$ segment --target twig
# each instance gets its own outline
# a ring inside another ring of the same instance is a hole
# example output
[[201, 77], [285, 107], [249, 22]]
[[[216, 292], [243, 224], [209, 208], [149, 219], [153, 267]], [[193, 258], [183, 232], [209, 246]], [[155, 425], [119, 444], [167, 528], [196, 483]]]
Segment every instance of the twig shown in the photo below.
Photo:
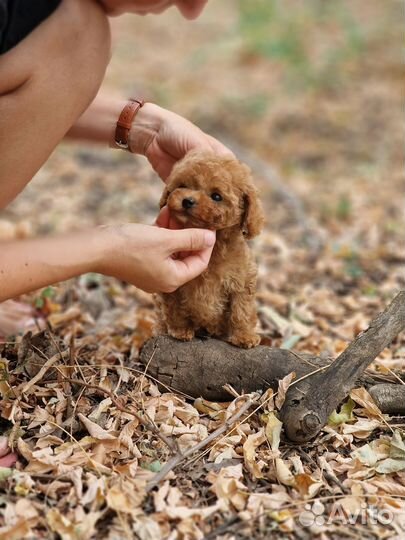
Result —
[[82, 445], [74, 436], [61, 426], [54, 422], [48, 419], [47, 422], [48, 423], [60, 429], [72, 439], [74, 443], [78, 446], [85, 456], [88, 461], [93, 467], [95, 469], [99, 476], [101, 476], [101, 472], [98, 466], [103, 464], [99, 464], [90, 457], [83, 446]]
[[[174, 388], [162, 382], [155, 377], [148, 373], [143, 370], [138, 369], [125, 366], [124, 368], [129, 371], [132, 371], [148, 378], [160, 385], [172, 393], [177, 393], [181, 395], [185, 398], [190, 400], [194, 400], [196, 398], [180, 390]], [[105, 368], [109, 370], [113, 370], [121, 366], [106, 364], [102, 364], [80, 365], [76, 363], [76, 367], [80, 367], [84, 369]], [[34, 362], [30, 362], [30, 365], [44, 365]], [[57, 369], [57, 366], [52, 366], [52, 369]], [[83, 372], [80, 370], [81, 374]]]
[[151, 423], [147, 421], [139, 414], [124, 407], [120, 404], [118, 399], [114, 396], [112, 392], [97, 385], [92, 384], [76, 379], [63, 376], [65, 380], [73, 384], [77, 384], [104, 394], [108, 396], [117, 409], [124, 413], [131, 415], [138, 419], [141, 424], [147, 429], [153, 432], [164, 444], [168, 446], [172, 453], [175, 453], [177, 450], [175, 443], [169, 439], [164, 435], [160, 433], [157, 427]]
[[389, 368], [387, 368], [388, 372], [392, 374], [391, 375], [402, 385], [405, 385], [405, 383], [394, 371]]
[[[80, 391], [77, 398], [77, 396], [76, 395], [75, 402], [71, 415], [70, 420], [70, 433], [73, 434], [73, 426], [77, 408], [84, 392], [85, 392], [85, 386], [83, 386]], [[67, 417], [66, 419], [66, 423], [67, 425], [67, 421], [69, 417]]]
[[221, 525], [214, 529], [209, 533], [203, 537], [203, 540], [215, 540], [221, 535], [229, 531], [235, 523], [239, 522], [241, 519], [238, 515], [234, 515], [236, 516], [233, 516]]
[[[150, 364], [151, 360], [152, 361], [156, 351], [156, 349], [154, 349], [150, 358], [145, 368], [143, 375], [141, 379], [140, 388], [141, 401], [143, 414], [147, 417], [152, 425], [157, 429], [155, 422], [153, 420], [148, 413], [145, 408], [145, 404], [143, 394], [143, 385], [146, 377], [146, 373]], [[179, 452], [179, 447], [177, 442], [174, 438], [173, 443], [175, 446], [175, 452]]]
[[118, 360], [120, 364], [120, 369], [117, 383], [114, 389], [114, 394], [118, 393], [119, 389], [120, 385], [121, 387], [122, 377], [123, 371], [125, 367], [121, 355], [118, 355]]
[[22, 393], [25, 393], [40, 380], [41, 380], [48, 370], [51, 367], [59, 360], [66, 358], [68, 355], [68, 350], [62, 353], [58, 352], [46, 361], [36, 375], [29, 381], [25, 384], [21, 390]]
[[[278, 394], [278, 391], [273, 393], [262, 402], [252, 411], [250, 413], [240, 424], [244, 423], [262, 408], [271, 400], [275, 398]], [[298, 384], [309, 377], [313, 376], [325, 369], [328, 366], [323, 366], [310, 372], [295, 380], [290, 383], [289, 388], [293, 386]], [[234, 431], [235, 427], [233, 427], [230, 431], [226, 433], [227, 434], [214, 444], [214, 446], [220, 442], [226, 437], [227, 437]], [[199, 459], [205, 455], [209, 451], [207, 450], [204, 451], [196, 458]]]
[[[169, 472], [181, 463], [185, 459], [194, 453], [205, 447], [213, 440], [226, 431], [260, 398], [260, 394], [256, 393], [253, 393], [240, 409], [222, 424], [218, 429], [213, 432], [206, 438], [199, 442], [199, 443], [188, 449], [183, 453], [178, 453], [170, 460], [164, 466], [147, 485], [147, 491], [149, 491], [158, 484], [161, 480], [165, 478]], [[242, 396], [237, 399], [235, 403], [242, 399], [247, 396]]]
[[282, 418], [289, 439], [296, 442], [305, 442], [316, 436], [325, 424], [330, 414], [349, 393], [365, 370], [381, 351], [390, 344], [393, 340], [405, 327], [405, 291], [400, 291], [388, 307], [373, 320], [368, 328], [357, 336], [339, 356], [322, 372], [312, 379], [309, 383], [305, 382], [288, 392], [282, 411]]
[[147, 372], [149, 368], [149, 366], [153, 359], [156, 353], [156, 347], [155, 347], [146, 365], [145, 364], [145, 368], [141, 378], [140, 385], [140, 392], [142, 396], [143, 390], [143, 386]]

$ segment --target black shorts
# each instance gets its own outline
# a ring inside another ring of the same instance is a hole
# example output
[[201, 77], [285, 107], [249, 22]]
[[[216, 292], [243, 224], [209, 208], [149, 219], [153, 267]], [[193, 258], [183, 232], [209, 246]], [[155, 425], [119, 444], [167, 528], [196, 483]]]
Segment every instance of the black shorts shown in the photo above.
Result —
[[33, 30], [57, 8], [62, 0], [0, 0], [0, 54], [4, 53], [16, 45], [28, 35]]

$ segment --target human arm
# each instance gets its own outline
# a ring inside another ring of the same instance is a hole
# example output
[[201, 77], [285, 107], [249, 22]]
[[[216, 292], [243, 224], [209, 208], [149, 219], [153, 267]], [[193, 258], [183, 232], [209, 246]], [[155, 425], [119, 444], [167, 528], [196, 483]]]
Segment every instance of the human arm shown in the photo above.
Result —
[[[170, 230], [153, 226], [134, 224], [125, 224], [114, 226], [105, 226], [53, 237], [4, 242], [0, 244], [0, 302], [51, 284], [88, 272], [98, 272], [124, 280], [148, 292], [171, 292], [187, 281], [198, 275], [207, 267], [215, 240], [215, 233], [200, 229]], [[185, 250], [194, 252], [183, 259], [173, 259], [173, 254]]]
[[[129, 151], [146, 156], [153, 168], [163, 180], [167, 178], [174, 164], [192, 149], [211, 150], [220, 154], [228, 154], [232, 152], [217, 139], [205, 133], [196, 126], [184, 118], [153, 103], [146, 103], [135, 116], [129, 135]], [[115, 147], [114, 138], [116, 123], [121, 112], [128, 101], [98, 95], [89, 107], [77, 121], [66, 135], [73, 139], [86, 140], [101, 143]]]

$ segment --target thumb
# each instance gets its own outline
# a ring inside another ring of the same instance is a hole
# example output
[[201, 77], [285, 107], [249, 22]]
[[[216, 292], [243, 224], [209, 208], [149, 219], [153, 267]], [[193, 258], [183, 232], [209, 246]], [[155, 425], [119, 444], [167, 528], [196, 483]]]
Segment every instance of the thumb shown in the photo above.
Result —
[[157, 217], [155, 223], [158, 227], [165, 228], [169, 228], [170, 214], [169, 209], [167, 205], [166, 205], [161, 208], [161, 209], [158, 216]]
[[198, 276], [207, 268], [212, 252], [213, 246], [211, 246], [193, 254], [191, 254], [182, 259], [175, 259], [169, 258], [168, 261], [172, 268], [172, 271], [178, 287]]
[[207, 229], [183, 229], [179, 230], [171, 230], [170, 240], [168, 244], [168, 249], [170, 253], [182, 251], [198, 251], [213, 247], [215, 243], [216, 237], [215, 232]]

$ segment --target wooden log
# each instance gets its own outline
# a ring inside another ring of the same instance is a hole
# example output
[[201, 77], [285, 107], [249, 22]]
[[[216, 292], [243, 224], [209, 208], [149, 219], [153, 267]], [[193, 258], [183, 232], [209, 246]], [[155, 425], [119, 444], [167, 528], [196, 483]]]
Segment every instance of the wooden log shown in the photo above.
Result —
[[405, 415], [405, 384], [386, 384], [376, 384], [369, 388], [368, 391], [378, 406], [384, 413], [394, 415]]
[[287, 437], [294, 442], [305, 442], [314, 437], [326, 423], [330, 414], [348, 394], [364, 371], [383, 349], [389, 345], [392, 341], [405, 327], [405, 291], [401, 291], [394, 299], [387, 309], [376, 317], [367, 329], [356, 337], [336, 360], [329, 365], [327, 369], [302, 382], [291, 388], [288, 392], [281, 412], [281, 416], [285, 426]]
[[166, 335], [161, 335], [147, 341], [141, 352], [140, 359], [143, 364], [148, 365], [147, 373], [171, 388], [194, 397], [202, 397], [211, 401], [224, 401], [233, 399], [223, 386], [229, 384], [239, 393], [248, 393], [269, 388], [277, 389], [278, 381], [290, 373], [295, 372], [298, 378], [322, 367], [327, 367], [331, 362], [309, 354], [298, 355], [289, 350], [260, 346], [250, 349], [243, 349], [213, 338], [205, 339], [194, 339], [189, 342], [179, 341]]
[[195, 339], [190, 342], [182, 342], [166, 336], [158, 336], [145, 343], [139, 359], [148, 368], [146, 372], [168, 387], [196, 398], [200, 396], [212, 401], [222, 401], [231, 399], [224, 387], [227, 383], [240, 393], [248, 393], [269, 388], [277, 389], [279, 380], [294, 371], [297, 379], [317, 371], [289, 389], [281, 413], [288, 439], [297, 442], [306, 441], [314, 437], [326, 423], [330, 414], [349, 393], [353, 387], [363, 385], [368, 387], [383, 413], [405, 414], [405, 385], [378, 385], [371, 375], [364, 376], [364, 371], [372, 361], [405, 327], [405, 291], [401, 291], [384, 312], [374, 319], [367, 330], [359, 335], [335, 361], [307, 354], [297, 354], [289, 350], [260, 346], [253, 349], [242, 349], [216, 339]]

